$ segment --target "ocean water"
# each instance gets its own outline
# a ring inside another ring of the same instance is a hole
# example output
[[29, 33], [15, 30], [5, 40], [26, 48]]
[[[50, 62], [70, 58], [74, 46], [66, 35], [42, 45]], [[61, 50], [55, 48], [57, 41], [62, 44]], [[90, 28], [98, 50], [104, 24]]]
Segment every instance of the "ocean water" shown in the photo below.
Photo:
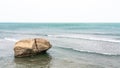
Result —
[[[0, 68], [10, 68], [8, 67], [15, 68], [120, 68], [120, 24], [118, 23], [74, 23], [30, 23], [1, 23], [0, 26]], [[39, 55], [34, 57], [20, 58], [14, 58], [14, 55], [13, 48], [16, 41], [27, 38], [38, 38], [36, 37], [44, 38], [48, 39], [51, 43], [54, 46], [49, 50], [48, 50], [47, 54], [43, 55]]]

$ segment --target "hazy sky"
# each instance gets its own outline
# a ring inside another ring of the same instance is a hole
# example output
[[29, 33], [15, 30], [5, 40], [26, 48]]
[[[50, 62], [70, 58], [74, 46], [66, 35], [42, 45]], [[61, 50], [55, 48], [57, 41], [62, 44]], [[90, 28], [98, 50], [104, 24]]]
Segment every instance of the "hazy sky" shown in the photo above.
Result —
[[120, 22], [120, 0], [0, 0], [0, 22]]

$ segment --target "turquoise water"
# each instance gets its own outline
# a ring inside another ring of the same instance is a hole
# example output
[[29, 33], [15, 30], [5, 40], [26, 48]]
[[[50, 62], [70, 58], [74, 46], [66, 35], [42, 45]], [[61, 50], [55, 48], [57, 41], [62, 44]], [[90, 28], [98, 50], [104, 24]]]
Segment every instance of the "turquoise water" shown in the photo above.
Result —
[[[34, 68], [41, 68], [39, 67], [48, 68], [120, 68], [120, 24], [118, 23], [104, 23], [100, 24], [96, 23], [54, 23], [1, 23], [0, 26], [0, 51], [0, 68], [9, 68], [7, 67], [16, 68], [25, 68], [29, 67]], [[13, 49], [15, 42], [21, 39], [28, 38], [37, 38], [35, 37], [40, 37], [45, 38], [49, 40], [53, 46], [54, 47], [47, 52], [48, 54], [25, 58], [14, 58], [14, 54]]]

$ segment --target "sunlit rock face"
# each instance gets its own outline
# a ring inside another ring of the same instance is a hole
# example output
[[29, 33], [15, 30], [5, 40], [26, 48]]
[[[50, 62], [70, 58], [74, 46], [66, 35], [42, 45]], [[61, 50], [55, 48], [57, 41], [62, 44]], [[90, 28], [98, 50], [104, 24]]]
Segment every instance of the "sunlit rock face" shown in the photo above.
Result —
[[52, 47], [50, 43], [50, 42], [45, 39], [41, 38], [36, 38], [32, 39], [24, 39], [17, 42], [16, 43], [14, 47], [14, 51], [15, 57], [22, 57], [35, 55], [41, 53], [45, 52]]

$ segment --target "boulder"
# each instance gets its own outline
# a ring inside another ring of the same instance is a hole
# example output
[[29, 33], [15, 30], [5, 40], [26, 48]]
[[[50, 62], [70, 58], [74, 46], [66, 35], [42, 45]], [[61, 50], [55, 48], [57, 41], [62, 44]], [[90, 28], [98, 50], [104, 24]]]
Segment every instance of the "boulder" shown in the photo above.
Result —
[[30, 56], [38, 54], [45, 52], [52, 47], [52, 46], [49, 41], [45, 40], [47, 39], [37, 38], [33, 38], [35, 39], [24, 39], [17, 42], [16, 43], [14, 47], [14, 51], [15, 57], [21, 57]]

